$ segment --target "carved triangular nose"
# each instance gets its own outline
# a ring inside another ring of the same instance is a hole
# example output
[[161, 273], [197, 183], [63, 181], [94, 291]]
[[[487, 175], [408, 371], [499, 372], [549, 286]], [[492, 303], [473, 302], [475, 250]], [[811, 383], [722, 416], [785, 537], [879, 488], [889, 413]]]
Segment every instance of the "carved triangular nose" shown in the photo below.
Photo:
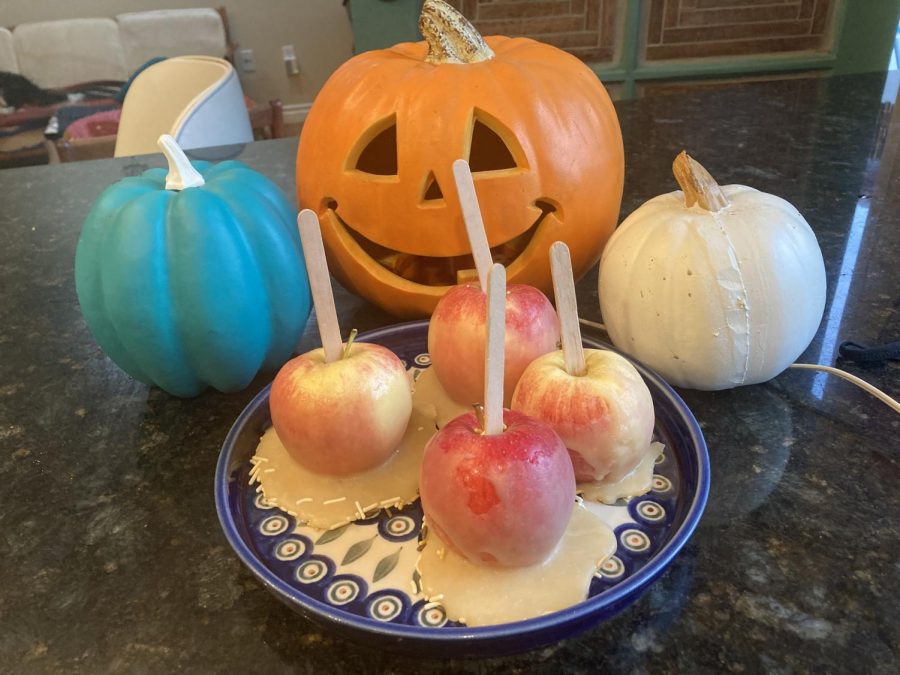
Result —
[[422, 200], [427, 201], [442, 200], [444, 197], [440, 186], [435, 177], [433, 172], [429, 172], [428, 176], [425, 182], [425, 186]]

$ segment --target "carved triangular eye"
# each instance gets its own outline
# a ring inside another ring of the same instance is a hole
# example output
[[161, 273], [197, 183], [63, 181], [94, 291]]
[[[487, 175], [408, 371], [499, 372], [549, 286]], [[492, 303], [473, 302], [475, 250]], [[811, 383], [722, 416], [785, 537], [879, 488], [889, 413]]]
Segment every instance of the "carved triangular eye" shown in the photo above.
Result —
[[513, 169], [521, 166], [516, 157], [522, 154], [513, 134], [495, 119], [476, 109], [474, 116], [469, 157], [469, 165], [472, 172], [494, 171], [508, 169]]
[[397, 176], [398, 168], [397, 139], [396, 117], [392, 116], [377, 123], [361, 138], [359, 144], [363, 146], [358, 152], [354, 166], [356, 170], [366, 173], [385, 176]]

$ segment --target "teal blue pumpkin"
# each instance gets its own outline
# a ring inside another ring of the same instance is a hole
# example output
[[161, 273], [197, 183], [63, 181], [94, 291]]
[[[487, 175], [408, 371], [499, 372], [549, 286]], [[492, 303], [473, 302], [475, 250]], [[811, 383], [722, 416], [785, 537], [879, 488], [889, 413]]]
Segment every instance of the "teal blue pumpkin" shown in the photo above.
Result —
[[169, 161], [170, 170], [152, 169], [114, 184], [101, 195], [85, 221], [76, 252], [75, 273], [78, 298], [89, 329], [108, 356], [130, 376], [181, 397], [195, 396], [209, 386], [227, 393], [245, 388], [259, 371], [279, 368], [291, 355], [310, 313], [310, 293], [293, 209], [277, 186], [243, 164], [232, 160], [214, 165], [199, 161], [192, 166], [171, 137], [161, 137], [160, 144]]

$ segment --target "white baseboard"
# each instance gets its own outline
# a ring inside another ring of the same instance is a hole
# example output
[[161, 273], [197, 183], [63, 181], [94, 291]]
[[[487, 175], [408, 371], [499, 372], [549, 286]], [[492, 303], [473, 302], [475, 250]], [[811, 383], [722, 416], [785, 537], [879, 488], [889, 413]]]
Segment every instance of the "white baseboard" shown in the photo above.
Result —
[[297, 124], [303, 122], [311, 109], [312, 103], [306, 102], [307, 103], [287, 104], [283, 106], [283, 114], [285, 123], [290, 124]]

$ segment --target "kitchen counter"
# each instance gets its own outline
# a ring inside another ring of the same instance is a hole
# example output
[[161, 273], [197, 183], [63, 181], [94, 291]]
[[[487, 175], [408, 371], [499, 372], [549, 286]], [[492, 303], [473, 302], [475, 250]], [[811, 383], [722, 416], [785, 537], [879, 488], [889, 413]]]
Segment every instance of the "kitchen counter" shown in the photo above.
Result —
[[[527, 654], [481, 661], [416, 659], [344, 642], [296, 615], [263, 589], [228, 547], [217, 520], [211, 486], [219, 450], [232, 421], [273, 375], [264, 373], [246, 391], [228, 395], [212, 392], [184, 401], [131, 380], [103, 355], [84, 324], [75, 295], [73, 271], [75, 245], [89, 206], [109, 183], [163, 163], [160, 155], [0, 171], [0, 485], [0, 672], [360, 672], [465, 670], [475, 672], [896, 672], [900, 637], [900, 416], [847, 382], [793, 369], [764, 384], [716, 393], [680, 391], [703, 427], [711, 458], [712, 484], [707, 510], [694, 536], [666, 573], [634, 605], [609, 622], [559, 644]], [[800, 361], [833, 364], [841, 340], [875, 344], [900, 339], [900, 115], [891, 115], [895, 90], [879, 75], [688, 88], [679, 93], [618, 104], [627, 163], [623, 218], [648, 198], [676, 188], [669, 169], [676, 152], [686, 148], [722, 183], [744, 183], [788, 199], [805, 215], [817, 236], [827, 265], [828, 300], [821, 328]], [[275, 180], [293, 197], [295, 138], [255, 143], [229, 152]], [[365, 330], [393, 323], [392, 317], [339, 288], [336, 299], [342, 326]], [[897, 397], [900, 363], [844, 367]], [[578, 284], [581, 316], [599, 321], [595, 270]], [[297, 351], [315, 347], [318, 333], [310, 322]]]

